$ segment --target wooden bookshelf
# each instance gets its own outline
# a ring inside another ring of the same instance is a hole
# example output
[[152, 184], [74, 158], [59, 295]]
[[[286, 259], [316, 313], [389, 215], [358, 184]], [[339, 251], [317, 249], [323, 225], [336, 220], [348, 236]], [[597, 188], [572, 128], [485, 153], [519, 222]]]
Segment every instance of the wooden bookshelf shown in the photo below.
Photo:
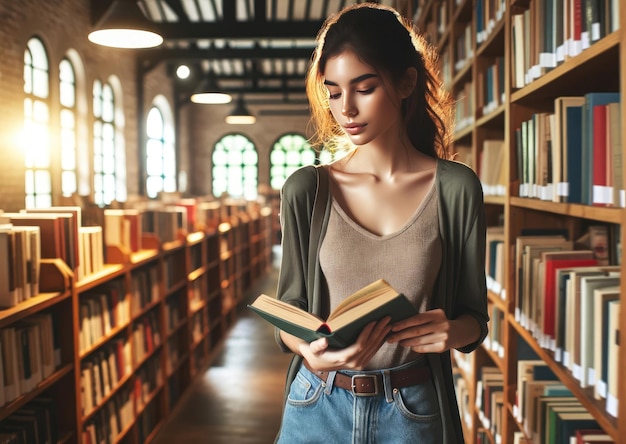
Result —
[[[626, 381], [620, 378], [618, 386], [619, 408], [617, 418], [608, 413], [604, 402], [597, 401], [589, 388], [583, 389], [570, 370], [562, 365], [548, 348], [544, 348], [533, 334], [518, 322], [515, 315], [515, 239], [527, 228], [565, 228], [571, 239], [578, 239], [590, 224], [606, 224], [623, 234], [626, 224], [626, 209], [616, 206], [611, 207], [573, 203], [560, 203], [535, 197], [521, 197], [516, 144], [516, 129], [535, 113], [554, 113], [554, 98], [566, 96], [580, 96], [592, 92], [626, 91], [626, 9], [620, 1], [619, 29], [605, 32], [603, 36], [576, 55], [564, 59], [535, 78], [516, 86], [514, 58], [514, 21], [535, 3], [542, 6], [546, 3], [523, 0], [503, 0], [495, 3], [478, 0], [409, 0], [399, 2], [401, 12], [412, 19], [438, 48], [446, 86], [455, 97], [459, 98], [461, 107], [469, 100], [476, 105], [456, 113], [461, 119], [454, 137], [454, 149], [469, 151], [466, 163], [479, 170], [483, 140], [497, 138], [505, 141], [506, 194], [502, 196], [485, 196], [488, 225], [495, 225], [504, 220], [506, 278], [502, 283], [505, 298], [489, 293], [489, 302], [504, 311], [499, 333], [504, 356], [490, 350], [488, 342], [468, 357], [453, 352], [453, 359], [458, 365], [458, 372], [464, 380], [470, 407], [475, 409], [476, 387], [480, 369], [486, 365], [500, 368], [504, 377], [504, 409], [499, 436], [494, 436], [480, 421], [478, 411], [464, 417], [465, 442], [512, 443], [514, 433], [524, 430], [513, 413], [517, 387], [517, 366], [520, 340], [539, 356], [592, 415], [604, 431], [617, 443], [626, 443]], [[502, 94], [491, 106], [481, 107], [481, 80], [487, 68], [500, 58], [504, 60]], [[478, 16], [478, 12], [485, 9], [487, 3], [498, 10], [490, 24]], [[458, 44], [466, 38], [465, 30], [469, 25], [472, 30], [470, 44], [461, 49]], [[622, 346], [618, 358], [618, 368], [626, 367], [626, 349]], [[626, 313], [622, 309], [619, 324], [620, 331], [626, 331]], [[620, 304], [626, 303], [626, 282], [622, 278]], [[623, 124], [626, 107], [623, 97], [620, 106]], [[621, 139], [626, 141], [626, 126], [621, 124]], [[443, 25], [438, 22], [444, 10], [448, 21]], [[625, 143], [621, 143], [622, 156], [626, 155]]]
[[[57, 414], [59, 443], [83, 443], [83, 433], [95, 426], [100, 429], [106, 422], [111, 442], [145, 443], [151, 441], [195, 378], [201, 375], [211, 363], [222, 341], [235, 320], [245, 293], [269, 271], [272, 237], [269, 211], [224, 211], [218, 230], [208, 224], [206, 230], [181, 235], [178, 240], [162, 243], [154, 234], [144, 234], [141, 251], [130, 252], [124, 247], [107, 247], [109, 261], [103, 269], [76, 281], [72, 272], [61, 259], [42, 259], [41, 264], [41, 293], [14, 307], [0, 311], [0, 328], [5, 329], [20, 325], [39, 314], [52, 314], [57, 331], [59, 363], [51, 374], [37, 383], [35, 387], [0, 406], [0, 422], [39, 397], [52, 398], [59, 408]], [[96, 385], [100, 388], [87, 398], [85, 392]]]

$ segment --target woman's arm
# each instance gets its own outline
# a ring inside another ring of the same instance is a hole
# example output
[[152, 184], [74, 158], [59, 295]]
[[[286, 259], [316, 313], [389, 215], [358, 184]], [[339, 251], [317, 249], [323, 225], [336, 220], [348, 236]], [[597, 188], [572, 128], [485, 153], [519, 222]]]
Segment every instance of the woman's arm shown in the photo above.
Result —
[[451, 349], [461, 349], [478, 341], [481, 335], [481, 327], [476, 318], [466, 313], [453, 320], [448, 320], [443, 310], [436, 309], [421, 313], [394, 324], [391, 329], [391, 333], [386, 340], [390, 343], [398, 343], [404, 347], [409, 347], [417, 353], [441, 353]]

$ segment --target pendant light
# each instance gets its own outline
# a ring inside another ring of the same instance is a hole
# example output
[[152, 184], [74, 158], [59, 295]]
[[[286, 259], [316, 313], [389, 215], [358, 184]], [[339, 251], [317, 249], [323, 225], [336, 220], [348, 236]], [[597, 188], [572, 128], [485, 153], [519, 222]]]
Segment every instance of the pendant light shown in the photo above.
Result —
[[206, 74], [196, 91], [191, 95], [190, 100], [195, 103], [202, 104], [226, 104], [232, 102], [232, 96], [229, 94], [221, 91], [215, 78], [210, 69]]
[[163, 37], [156, 31], [156, 27], [154, 23], [146, 18], [135, 0], [114, 0], [108, 9], [96, 25], [93, 31], [88, 35], [88, 39], [92, 42], [100, 45], [119, 48], [148, 48], [158, 46], [163, 42]]
[[225, 121], [229, 124], [253, 124], [256, 122], [256, 118], [247, 108], [245, 104], [243, 96], [240, 96], [237, 101], [236, 105], [232, 112], [226, 117]]

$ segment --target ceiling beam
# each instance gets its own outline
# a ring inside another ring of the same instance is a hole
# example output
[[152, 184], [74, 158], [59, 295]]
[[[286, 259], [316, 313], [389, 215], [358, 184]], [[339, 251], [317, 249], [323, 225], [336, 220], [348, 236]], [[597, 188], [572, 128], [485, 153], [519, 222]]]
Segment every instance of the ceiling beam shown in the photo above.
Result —
[[305, 80], [304, 76], [300, 74], [282, 74], [278, 73], [274, 74], [257, 73], [251, 74], [252, 73], [234, 74], [220, 74], [213, 71], [212, 74], [216, 80], [223, 81], [240, 81], [254, 79], [261, 81], [270, 80], [270, 81], [281, 80], [281, 81], [298, 80], [302, 81], [303, 86]]
[[[239, 94], [270, 94], [274, 95], [289, 94], [304, 94], [305, 90], [304, 85], [301, 87], [288, 86], [272, 87], [267, 86], [263, 87], [251, 87], [246, 86], [240, 87], [221, 87], [220, 90], [234, 95]], [[182, 92], [190, 93], [185, 89], [181, 89]]]
[[165, 41], [192, 41], [200, 39], [285, 39], [293, 40], [298, 39], [314, 39], [322, 25], [321, 20], [292, 22], [285, 21], [269, 22], [229, 22], [225, 21], [219, 22], [205, 22], [187, 23], [183, 26], [171, 23], [155, 23], [157, 31], [164, 37]]
[[165, 2], [173, 11], [177, 16], [179, 18], [180, 22], [186, 24], [190, 22], [187, 14], [182, 4], [181, 0], [165, 0]]
[[191, 60], [214, 59], [246, 59], [250, 60], [273, 59], [310, 59], [314, 48], [220, 48], [210, 47], [205, 49], [195, 48], [184, 49], [174, 48], [162, 48], [142, 50], [137, 56], [140, 60], [145, 62], [172, 61], [178, 61], [183, 62]]
[[91, 0], [90, 5], [92, 25], [98, 24], [98, 22], [108, 9], [112, 3], [112, 0]]

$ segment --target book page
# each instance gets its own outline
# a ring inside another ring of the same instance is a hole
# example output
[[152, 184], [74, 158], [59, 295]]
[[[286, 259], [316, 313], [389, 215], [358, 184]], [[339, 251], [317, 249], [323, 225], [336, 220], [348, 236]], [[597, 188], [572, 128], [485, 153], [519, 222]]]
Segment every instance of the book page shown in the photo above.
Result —
[[349, 296], [337, 306], [329, 316], [328, 321], [336, 318], [340, 315], [356, 306], [360, 305], [367, 301], [387, 293], [394, 295], [394, 296], [398, 294], [387, 282], [382, 279], [380, 279], [366, 286]]
[[266, 295], [262, 294], [251, 305], [259, 309], [276, 316], [291, 322], [308, 328], [315, 331], [319, 328], [323, 320], [297, 307], [279, 300]]

